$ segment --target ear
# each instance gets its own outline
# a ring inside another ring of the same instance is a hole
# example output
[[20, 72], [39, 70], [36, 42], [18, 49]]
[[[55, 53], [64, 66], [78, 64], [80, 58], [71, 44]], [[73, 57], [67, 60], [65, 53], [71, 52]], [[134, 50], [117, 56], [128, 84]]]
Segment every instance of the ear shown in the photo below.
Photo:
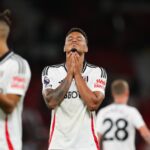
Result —
[[115, 98], [115, 94], [113, 93], [111, 93], [111, 96], [114, 100]]
[[64, 47], [64, 52], [66, 52], [65, 45]]

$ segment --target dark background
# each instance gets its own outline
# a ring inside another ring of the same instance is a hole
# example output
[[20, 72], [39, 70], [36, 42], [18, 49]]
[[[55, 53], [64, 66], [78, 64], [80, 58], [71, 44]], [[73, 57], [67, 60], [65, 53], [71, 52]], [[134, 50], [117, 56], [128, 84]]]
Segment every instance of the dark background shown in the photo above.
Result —
[[[147, 124], [150, 128], [150, 108], [149, 110], [150, 102], [150, 33], [150, 4], [149, 0], [61, 0], [48, 0], [0, 0], [0, 10], [2, 11], [8, 7], [12, 12], [12, 20], [13, 20], [10, 38], [8, 42], [11, 49], [22, 56], [27, 59], [31, 67], [32, 73], [31, 83], [25, 99], [24, 106], [25, 104], [23, 115], [23, 139], [24, 143], [23, 150], [46, 150], [47, 148], [50, 119], [50, 111], [46, 106], [42, 97], [41, 90], [41, 72], [45, 66], [60, 63], [65, 61], [65, 55], [63, 52], [64, 41], [66, 32], [72, 27], [80, 27], [87, 33], [89, 41], [89, 51], [86, 58], [89, 62], [103, 67], [106, 69], [108, 76], [108, 82], [106, 90], [106, 97], [101, 107], [111, 103], [110, 86], [111, 81], [118, 78], [124, 78], [129, 82], [131, 91], [130, 104], [138, 108]], [[148, 150], [150, 149], [139, 135], [138, 133], [136, 139], [137, 150]]]

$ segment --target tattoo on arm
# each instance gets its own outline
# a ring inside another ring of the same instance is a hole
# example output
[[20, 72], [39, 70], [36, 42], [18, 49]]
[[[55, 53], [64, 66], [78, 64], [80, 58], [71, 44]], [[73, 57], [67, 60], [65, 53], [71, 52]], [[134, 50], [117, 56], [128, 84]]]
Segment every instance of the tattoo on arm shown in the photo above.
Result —
[[71, 79], [68, 75], [61, 83], [57, 88], [52, 90], [53, 89], [48, 89], [46, 90], [44, 95], [43, 95], [47, 105], [50, 107], [52, 106], [52, 107], [60, 104], [63, 100], [67, 92], [68, 91], [72, 81], [72, 77]]
[[55, 89], [53, 93], [52, 93], [54, 98], [57, 102], [62, 101], [70, 86], [69, 82], [65, 79], [64, 79], [59, 87]]

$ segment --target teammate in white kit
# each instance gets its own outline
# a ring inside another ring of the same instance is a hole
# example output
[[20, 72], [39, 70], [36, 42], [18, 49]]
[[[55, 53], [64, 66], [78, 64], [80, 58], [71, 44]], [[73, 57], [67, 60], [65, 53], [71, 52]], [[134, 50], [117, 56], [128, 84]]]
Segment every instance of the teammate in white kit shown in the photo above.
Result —
[[10, 29], [10, 19], [8, 15], [9, 12], [6, 10], [5, 12], [0, 14], [0, 150], [21, 150], [22, 148], [22, 117], [21, 117], [23, 106], [23, 100], [24, 96], [29, 84], [30, 78], [31, 75], [29, 66], [26, 60], [21, 57], [13, 52], [9, 50], [7, 43], [7, 39], [9, 35]]
[[138, 110], [134, 107], [128, 106], [127, 104], [129, 96], [129, 88], [128, 84], [125, 80], [119, 79], [113, 82], [111, 86], [111, 91], [114, 101], [114, 103], [101, 109], [98, 113], [96, 123], [96, 127], [98, 132], [100, 143], [102, 143], [103, 150], [135, 150], [135, 129], [137, 129], [143, 138], [150, 144], [150, 132], [145, 123], [141, 115]]
[[43, 96], [48, 107], [52, 109], [51, 124], [49, 138], [49, 150], [99, 150], [99, 146], [95, 129], [95, 112], [103, 101], [105, 94], [105, 90], [107, 78], [107, 75], [105, 71], [102, 67], [95, 66], [90, 64], [86, 62], [84, 58], [87, 51], [88, 53], [88, 45], [87, 37], [85, 33], [82, 29], [78, 28], [73, 28], [69, 30], [66, 36], [64, 50], [66, 53], [66, 62], [58, 65], [51, 66], [45, 67], [42, 73], [43, 92]]

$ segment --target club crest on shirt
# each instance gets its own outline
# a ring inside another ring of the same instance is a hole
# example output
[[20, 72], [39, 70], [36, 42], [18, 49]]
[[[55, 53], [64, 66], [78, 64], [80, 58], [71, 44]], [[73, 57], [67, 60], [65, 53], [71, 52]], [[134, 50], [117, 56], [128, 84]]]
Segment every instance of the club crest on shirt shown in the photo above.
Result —
[[46, 87], [50, 82], [50, 79], [46, 76], [44, 78], [44, 83]]

